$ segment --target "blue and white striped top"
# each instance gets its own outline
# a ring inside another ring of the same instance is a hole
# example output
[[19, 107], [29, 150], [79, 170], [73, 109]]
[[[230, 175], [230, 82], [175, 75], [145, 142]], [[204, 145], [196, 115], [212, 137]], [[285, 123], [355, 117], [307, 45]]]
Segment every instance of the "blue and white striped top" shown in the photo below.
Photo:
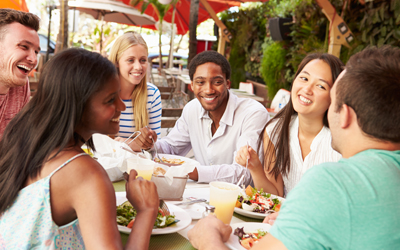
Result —
[[[157, 136], [160, 136], [161, 132], [161, 118], [162, 110], [161, 97], [160, 92], [156, 86], [151, 83], [147, 83], [147, 108], [149, 116], [149, 122], [148, 127], [157, 133]], [[133, 110], [132, 99], [122, 100], [126, 106], [126, 110], [121, 112], [120, 121], [120, 127], [119, 132], [117, 136], [124, 138], [127, 138], [136, 130], [134, 120], [134, 115]]]

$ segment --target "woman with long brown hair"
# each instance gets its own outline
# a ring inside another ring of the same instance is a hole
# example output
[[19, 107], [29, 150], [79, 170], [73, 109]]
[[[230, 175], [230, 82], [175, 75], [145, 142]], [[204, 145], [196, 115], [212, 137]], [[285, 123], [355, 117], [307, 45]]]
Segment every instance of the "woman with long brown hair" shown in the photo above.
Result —
[[[235, 161], [244, 167], [248, 158], [248, 167], [250, 171], [256, 188], [262, 188], [266, 192], [284, 197], [299, 181], [306, 170], [319, 163], [339, 160], [342, 156], [331, 148], [331, 136], [327, 119], [327, 111], [331, 101], [330, 96], [330, 90], [344, 66], [340, 59], [330, 54], [310, 54], [303, 59], [298, 68], [292, 86], [290, 100], [284, 108], [266, 124], [259, 140], [257, 152], [251, 148], [242, 147], [238, 152]], [[261, 148], [264, 155], [262, 164], [257, 155]]]
[[[113, 64], [99, 54], [81, 49], [68, 49], [59, 53], [46, 64], [41, 74], [37, 93], [9, 124], [0, 143], [0, 249], [7, 249], [123, 249], [116, 221], [116, 203], [115, 192], [108, 176], [104, 169], [96, 160], [85, 154], [81, 147], [85, 142], [93, 150], [92, 133], [110, 134], [117, 133], [119, 128], [119, 115], [126, 108], [119, 97], [120, 87], [116, 70]], [[158, 197], [155, 184], [140, 178], [135, 180], [136, 172], [132, 170], [126, 186], [128, 199], [138, 212], [135, 223], [126, 245], [126, 249], [147, 249], [151, 233], [158, 211]]]

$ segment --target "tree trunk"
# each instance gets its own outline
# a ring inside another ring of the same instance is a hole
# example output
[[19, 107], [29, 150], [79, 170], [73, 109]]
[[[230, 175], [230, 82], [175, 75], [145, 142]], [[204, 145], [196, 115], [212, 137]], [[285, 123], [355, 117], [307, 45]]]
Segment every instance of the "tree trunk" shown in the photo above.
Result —
[[171, 68], [173, 68], [173, 62], [174, 42], [174, 38], [175, 34], [174, 29], [174, 24], [175, 18], [176, 6], [171, 6], [173, 7], [173, 11], [171, 23], [171, 32], [170, 47], [168, 63], [168, 67]]
[[57, 36], [57, 41], [56, 45], [55, 52], [56, 53], [65, 49], [68, 48], [68, 0], [61, 0], [60, 3], [60, 28], [59, 32]]
[[191, 0], [190, 11], [189, 31], [189, 52], [188, 65], [195, 55], [196, 55], [197, 51], [197, 42], [196, 33], [198, 18], [199, 4], [199, 0]]
[[163, 68], [162, 53], [162, 28], [163, 22], [162, 24], [163, 19], [161, 17], [159, 20], [159, 69], [158, 69], [160, 73]]

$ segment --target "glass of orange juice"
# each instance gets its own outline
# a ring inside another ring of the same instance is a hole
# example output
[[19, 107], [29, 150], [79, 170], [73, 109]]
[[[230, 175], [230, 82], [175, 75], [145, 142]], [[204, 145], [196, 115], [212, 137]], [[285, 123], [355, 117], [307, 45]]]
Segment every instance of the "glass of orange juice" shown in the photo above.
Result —
[[239, 192], [239, 187], [233, 184], [225, 182], [220, 182], [217, 181], [209, 183], [210, 187], [210, 205], [214, 206], [215, 210], [214, 215], [219, 219], [226, 224], [230, 224], [232, 217], [235, 205]]
[[152, 161], [147, 159], [137, 158], [128, 158], [127, 161], [127, 169], [129, 174], [130, 170], [134, 169], [137, 171], [138, 175], [138, 177], [140, 176], [145, 179], [147, 180], [151, 180], [155, 163]]

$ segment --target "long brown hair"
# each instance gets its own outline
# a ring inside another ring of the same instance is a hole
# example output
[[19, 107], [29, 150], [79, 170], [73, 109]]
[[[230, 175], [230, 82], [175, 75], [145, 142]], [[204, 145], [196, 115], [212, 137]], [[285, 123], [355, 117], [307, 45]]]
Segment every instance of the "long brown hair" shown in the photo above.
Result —
[[[148, 125], [147, 95], [147, 71], [146, 74], [141, 81], [135, 88], [131, 96], [134, 114], [135, 127], [137, 131], [142, 128]], [[110, 52], [109, 60], [118, 68], [118, 63], [124, 52], [129, 48], [136, 45], [141, 45], [145, 47], [147, 52], [148, 48], [145, 41], [139, 33], [133, 32], [128, 32], [123, 35], [117, 38]]]
[[[277, 120], [276, 124], [272, 131], [269, 144], [268, 144], [266, 149], [263, 150], [263, 162], [264, 166], [269, 166], [274, 162], [274, 167], [268, 172], [274, 175], [276, 180], [280, 173], [285, 177], [290, 171], [290, 167], [289, 126], [293, 115], [297, 113], [293, 107], [291, 95], [288, 102], [270, 121], [268, 121], [259, 137], [258, 144], [258, 153], [262, 147], [264, 138], [266, 131], [266, 127], [274, 121]], [[328, 54], [314, 53], [306, 56], [301, 62], [295, 75], [295, 79], [298, 75], [309, 62], [317, 59], [322, 60], [330, 66], [332, 74], [333, 84], [338, 76], [343, 69], [344, 65], [338, 57]], [[329, 127], [327, 117], [328, 110], [324, 114], [323, 122], [324, 126]], [[276, 142], [274, 146], [272, 140]], [[275, 153], [275, 161], [273, 156]]]
[[[26, 182], [28, 178], [35, 178], [40, 172], [44, 164], [56, 149], [56, 153], [52, 158], [56, 157], [61, 151], [66, 149], [71, 141], [75, 146], [84, 139], [74, 131], [81, 123], [83, 114], [91, 96], [98, 91], [113, 77], [117, 77], [117, 73], [113, 64], [99, 54], [82, 49], [75, 48], [65, 50], [54, 56], [44, 67], [39, 81], [37, 93], [8, 125], [0, 142], [0, 214], [6, 210], [11, 205]], [[89, 147], [93, 146], [92, 139], [86, 142]]]

